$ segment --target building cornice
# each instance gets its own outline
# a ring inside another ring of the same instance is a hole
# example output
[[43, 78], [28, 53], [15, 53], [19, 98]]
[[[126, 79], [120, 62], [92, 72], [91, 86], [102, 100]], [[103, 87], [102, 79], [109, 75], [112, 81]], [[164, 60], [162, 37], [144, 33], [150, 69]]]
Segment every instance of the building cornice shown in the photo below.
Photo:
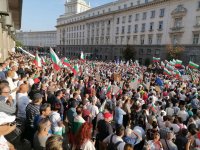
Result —
[[[84, 22], [88, 20], [97, 18], [102, 17], [104, 17], [110, 15], [114, 15], [119, 13], [126, 12], [131, 10], [135, 10], [151, 6], [156, 5], [170, 1], [172, 0], [156, 0], [154, 1], [142, 4], [135, 6], [125, 8], [127, 9], [115, 10], [110, 12], [106, 12], [106, 13], [93, 16], [88, 17], [78, 20], [71, 22], [66, 23], [54, 26], [57, 27], [55, 28], [62, 27], [68, 25], [74, 24], [75, 23], [79, 23], [84, 21]], [[79, 15], [82, 14], [81, 12]], [[61, 19], [63, 19], [62, 17]]]

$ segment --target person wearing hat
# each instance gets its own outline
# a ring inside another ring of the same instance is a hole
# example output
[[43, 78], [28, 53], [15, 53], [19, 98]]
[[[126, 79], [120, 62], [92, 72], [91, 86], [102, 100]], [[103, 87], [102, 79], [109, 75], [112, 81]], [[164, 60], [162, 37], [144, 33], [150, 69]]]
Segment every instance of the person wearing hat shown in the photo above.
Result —
[[104, 119], [98, 121], [97, 126], [97, 142], [99, 142], [99, 150], [104, 149], [103, 144], [104, 143], [102, 143], [104, 139], [108, 136], [113, 133], [113, 129], [111, 123], [112, 119], [113, 121], [113, 116], [110, 112], [106, 111], [108, 112], [104, 112], [103, 115]]
[[33, 96], [32, 102], [27, 105], [26, 110], [26, 121], [25, 134], [25, 138], [31, 142], [32, 142], [35, 131], [34, 124], [34, 120], [36, 116], [40, 114], [40, 106], [42, 102], [43, 95], [42, 95], [39, 93], [35, 93]]
[[15, 116], [10, 116], [3, 112], [0, 112], [0, 149], [3, 150], [15, 150], [14, 146], [5, 139], [4, 135], [6, 135], [10, 133], [15, 130], [16, 126], [16, 124], [14, 122], [16, 118]]

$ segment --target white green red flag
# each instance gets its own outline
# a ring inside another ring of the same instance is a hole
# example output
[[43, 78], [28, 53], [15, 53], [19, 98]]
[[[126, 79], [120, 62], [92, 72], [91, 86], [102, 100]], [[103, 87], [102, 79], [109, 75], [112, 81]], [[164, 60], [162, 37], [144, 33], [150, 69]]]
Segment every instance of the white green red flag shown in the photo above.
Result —
[[67, 67], [68, 67], [72, 66], [70, 65], [70, 61], [65, 57], [62, 61], [63, 65]]
[[83, 52], [81, 51], [80, 59], [81, 61], [85, 61], [85, 57]]
[[42, 64], [45, 65], [46, 65], [46, 61], [45, 61], [44, 57], [41, 57]]
[[163, 74], [170, 76], [171, 74], [171, 72], [166, 68], [164, 68]]
[[107, 90], [106, 95], [108, 98], [112, 98], [110, 97], [111, 95], [111, 84], [109, 84]]
[[160, 62], [160, 58], [153, 57], [153, 62], [156, 63], [156, 62]]
[[162, 60], [161, 62], [161, 67], [164, 68], [165, 66], [165, 64]]
[[42, 67], [42, 63], [41, 59], [38, 54], [37, 52], [35, 58], [34, 63], [38, 68]]
[[62, 63], [52, 48], [50, 48], [50, 55], [52, 60], [53, 66], [56, 71], [59, 71], [61, 69], [62, 65]]
[[175, 72], [174, 70], [176, 78], [180, 78], [181, 76], [181, 74], [179, 70], [175, 70]]
[[191, 61], [190, 60], [188, 67], [192, 69], [198, 69], [199, 67], [199, 65]]
[[181, 67], [182, 65], [182, 61], [177, 59], [176, 62], [175, 67]]

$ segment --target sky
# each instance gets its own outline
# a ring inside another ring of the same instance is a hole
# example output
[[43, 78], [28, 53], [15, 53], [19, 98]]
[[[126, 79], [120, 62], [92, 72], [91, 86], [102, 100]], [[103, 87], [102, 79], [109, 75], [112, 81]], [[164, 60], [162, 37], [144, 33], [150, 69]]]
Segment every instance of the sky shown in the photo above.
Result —
[[[26, 31], [39, 31], [56, 30], [55, 26], [56, 24], [56, 20], [60, 15], [64, 14], [64, 9], [65, 11], [64, 4], [66, 0], [25, 0], [23, 1], [22, 18], [22, 23], [21, 30]], [[111, 2], [116, 0], [89, 0], [92, 7], [95, 7]]]

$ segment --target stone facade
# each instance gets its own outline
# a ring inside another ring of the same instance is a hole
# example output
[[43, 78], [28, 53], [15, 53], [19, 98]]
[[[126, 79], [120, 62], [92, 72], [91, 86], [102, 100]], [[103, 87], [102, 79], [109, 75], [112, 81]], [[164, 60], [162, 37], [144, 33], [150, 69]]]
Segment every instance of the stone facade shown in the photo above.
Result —
[[[92, 54], [93, 58], [111, 59], [122, 58], [122, 52], [126, 47], [128, 45], [135, 48], [137, 52], [135, 57], [140, 60], [140, 62], [144, 63], [146, 58], [152, 58], [152, 56], [166, 58], [166, 45], [170, 44], [177, 45], [175, 44], [185, 45], [185, 50], [182, 56], [185, 60], [194, 60], [199, 64], [197, 57], [200, 41], [200, 0], [136, 0], [118, 0], [118, 1], [107, 4], [79, 13], [74, 13], [74, 14], [66, 12], [57, 19], [57, 48], [62, 51], [62, 55], [72, 57], [80, 55], [80, 51], [84, 51], [85, 53]], [[68, 2], [64, 5], [67, 6]], [[195, 53], [191, 52], [195, 50]], [[183, 56], [187, 55], [187, 57]]]

